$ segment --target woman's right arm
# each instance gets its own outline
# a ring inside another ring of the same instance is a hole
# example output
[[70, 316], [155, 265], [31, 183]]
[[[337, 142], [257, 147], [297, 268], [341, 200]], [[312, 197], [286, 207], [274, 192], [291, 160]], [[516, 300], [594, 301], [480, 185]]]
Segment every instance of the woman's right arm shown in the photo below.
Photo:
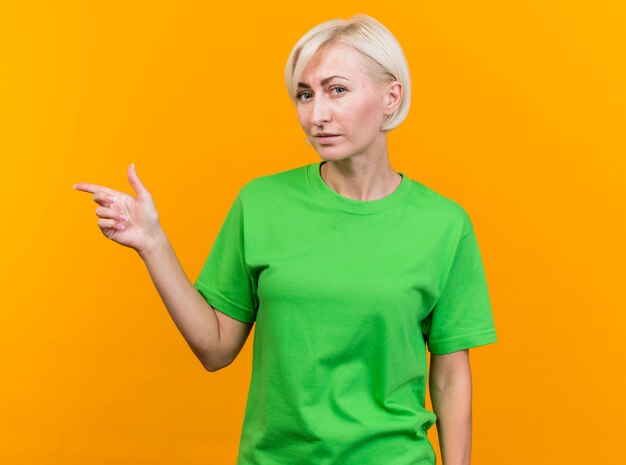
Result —
[[253, 324], [241, 322], [226, 315], [210, 305], [188, 279], [168, 239], [160, 225], [159, 217], [152, 197], [139, 178], [132, 163], [128, 170], [127, 175], [137, 197], [99, 185], [86, 183], [77, 183], [73, 187], [80, 191], [93, 193], [93, 200], [100, 206], [96, 208], [96, 213], [99, 218], [98, 225], [106, 237], [120, 244], [135, 249], [146, 265], [153, 282], [169, 313], [191, 349], [208, 371], [216, 371], [230, 364], [235, 358], [245, 343]]
[[194, 353], [208, 371], [216, 371], [230, 364], [241, 350], [253, 325], [233, 319], [213, 308], [193, 286], [186, 275], [166, 235], [161, 231], [149, 246], [138, 252], [145, 264], [156, 288], [171, 317]]

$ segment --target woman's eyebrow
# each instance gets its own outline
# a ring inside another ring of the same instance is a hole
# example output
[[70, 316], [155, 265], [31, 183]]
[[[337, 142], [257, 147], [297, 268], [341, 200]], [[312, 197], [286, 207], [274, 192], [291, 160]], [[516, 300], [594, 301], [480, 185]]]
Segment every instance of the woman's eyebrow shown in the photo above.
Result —
[[[328, 82], [334, 78], [340, 78], [349, 81], [349, 79], [345, 77], [338, 75], [335, 75], [324, 78], [321, 82], [322, 87], [323, 86], [327, 84]], [[308, 84], [303, 82], [298, 82], [298, 87], [306, 88], [310, 89], [312, 87]]]

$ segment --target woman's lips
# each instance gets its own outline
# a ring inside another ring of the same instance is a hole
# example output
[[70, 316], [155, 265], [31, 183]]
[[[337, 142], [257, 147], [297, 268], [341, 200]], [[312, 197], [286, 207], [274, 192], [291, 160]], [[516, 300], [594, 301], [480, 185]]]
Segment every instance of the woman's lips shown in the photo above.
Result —
[[321, 144], [322, 143], [327, 143], [335, 141], [341, 135], [322, 135], [320, 136], [315, 136]]

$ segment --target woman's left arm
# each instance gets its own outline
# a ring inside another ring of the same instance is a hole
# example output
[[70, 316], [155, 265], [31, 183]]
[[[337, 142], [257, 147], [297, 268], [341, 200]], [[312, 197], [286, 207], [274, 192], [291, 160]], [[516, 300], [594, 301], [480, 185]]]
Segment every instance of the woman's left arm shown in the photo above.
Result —
[[443, 465], [470, 465], [471, 457], [472, 425], [472, 383], [468, 349], [446, 354], [431, 354], [430, 363], [429, 386], [431, 400], [437, 419], [436, 423]]

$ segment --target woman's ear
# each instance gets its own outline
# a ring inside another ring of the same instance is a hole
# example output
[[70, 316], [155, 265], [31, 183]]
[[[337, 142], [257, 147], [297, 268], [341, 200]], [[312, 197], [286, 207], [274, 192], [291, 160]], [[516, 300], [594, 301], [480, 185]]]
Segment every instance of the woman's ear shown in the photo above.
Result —
[[397, 109], [401, 103], [403, 88], [401, 82], [397, 81], [392, 81], [385, 86], [384, 103], [384, 114], [389, 115], [393, 114]]

